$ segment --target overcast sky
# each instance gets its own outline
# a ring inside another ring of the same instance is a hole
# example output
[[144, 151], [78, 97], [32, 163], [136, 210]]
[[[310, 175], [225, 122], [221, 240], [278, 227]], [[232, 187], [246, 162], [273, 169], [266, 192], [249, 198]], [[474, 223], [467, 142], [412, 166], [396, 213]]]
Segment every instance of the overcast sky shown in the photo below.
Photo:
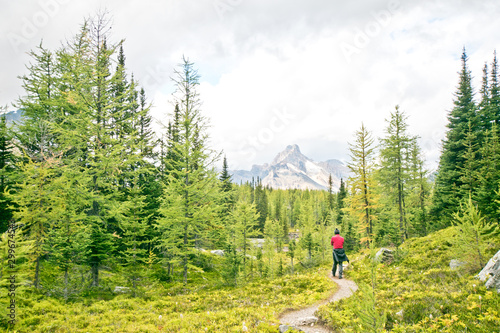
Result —
[[88, 0], [0, 0], [0, 105], [11, 105], [23, 91], [18, 76], [25, 73], [29, 57], [26, 53], [43, 41], [45, 47], [55, 49], [77, 33], [85, 17], [93, 16], [100, 9], [107, 9], [113, 17], [113, 38], [117, 41], [123, 38], [127, 69], [144, 87], [153, 105], [152, 114], [158, 121], [165, 122], [172, 108], [168, 101], [174, 87], [170, 77], [184, 55], [194, 62], [201, 76], [199, 91], [203, 102], [202, 113], [210, 119], [213, 148], [225, 151], [231, 169], [249, 169], [252, 165], [268, 162], [289, 144], [298, 144], [305, 155], [317, 161], [332, 159], [349, 160], [347, 143], [353, 141], [355, 131], [364, 123], [376, 138], [383, 137], [386, 121], [397, 104], [408, 115], [409, 131], [419, 137], [429, 168], [435, 169], [439, 160], [440, 146], [458, 82], [462, 47], [466, 47], [476, 92], [479, 88], [484, 64], [492, 62], [494, 50], [500, 49], [500, 6], [497, 0], [361, 0], [349, 1], [327, 0], [122, 0], [110, 1]]

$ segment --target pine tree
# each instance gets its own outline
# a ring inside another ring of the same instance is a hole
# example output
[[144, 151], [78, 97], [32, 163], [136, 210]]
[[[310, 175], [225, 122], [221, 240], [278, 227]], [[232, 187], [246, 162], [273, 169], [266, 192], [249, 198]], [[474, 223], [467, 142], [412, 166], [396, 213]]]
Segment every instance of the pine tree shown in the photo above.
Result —
[[436, 179], [432, 213], [436, 227], [449, 225], [452, 213], [458, 209], [459, 203], [463, 196], [459, 191], [463, 184], [460, 178], [461, 173], [459, 167], [463, 165], [465, 160], [466, 146], [463, 144], [469, 131], [469, 122], [471, 132], [475, 132], [479, 131], [479, 122], [477, 114], [477, 108], [474, 101], [474, 92], [471, 83], [471, 73], [468, 67], [467, 62], [468, 58], [464, 49], [462, 56], [462, 67], [460, 73], [460, 78], [458, 88], [455, 94], [454, 106], [448, 117], [447, 131], [445, 140], [443, 142], [443, 148], [439, 163], [438, 174]]

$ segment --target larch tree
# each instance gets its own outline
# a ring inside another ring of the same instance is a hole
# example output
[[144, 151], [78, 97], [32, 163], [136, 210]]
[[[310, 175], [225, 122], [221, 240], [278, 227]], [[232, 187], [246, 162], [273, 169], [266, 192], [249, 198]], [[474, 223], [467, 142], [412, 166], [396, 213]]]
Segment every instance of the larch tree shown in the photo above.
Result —
[[348, 166], [353, 175], [349, 179], [349, 184], [350, 194], [347, 200], [349, 213], [355, 216], [358, 222], [358, 230], [361, 236], [360, 241], [368, 247], [373, 239], [373, 226], [375, 218], [374, 212], [377, 205], [378, 199], [375, 194], [374, 165], [375, 152], [374, 141], [370, 132], [369, 132], [362, 123], [361, 129], [355, 132], [355, 142], [349, 145], [351, 161]]
[[207, 120], [201, 113], [200, 107], [201, 103], [197, 90], [199, 76], [192, 63], [184, 57], [183, 62], [175, 72], [174, 80], [177, 89], [174, 95], [175, 100], [179, 110], [179, 119], [178, 140], [169, 142], [170, 150], [175, 153], [176, 158], [166, 162], [170, 166], [160, 208], [161, 217], [157, 220], [157, 227], [161, 234], [159, 245], [164, 251], [168, 250], [182, 267], [184, 283], [187, 283], [188, 268], [193, 266], [190, 262], [189, 257], [197, 253], [196, 247], [207, 241], [205, 236], [210, 229], [218, 208], [218, 182], [215, 164], [219, 156], [208, 147]]
[[[399, 233], [399, 238], [392, 241], [401, 242], [408, 238], [408, 225], [406, 207], [406, 198], [408, 191], [406, 187], [410, 180], [409, 159], [408, 153], [411, 142], [411, 138], [407, 131], [408, 126], [407, 121], [407, 116], [396, 106], [395, 111], [391, 113], [390, 117], [387, 121], [386, 136], [380, 140], [380, 167], [378, 173], [381, 186], [383, 189], [383, 197], [387, 204], [383, 206], [388, 210], [388, 223], [393, 219], [392, 215], [397, 217]], [[388, 227], [383, 229], [392, 229]]]

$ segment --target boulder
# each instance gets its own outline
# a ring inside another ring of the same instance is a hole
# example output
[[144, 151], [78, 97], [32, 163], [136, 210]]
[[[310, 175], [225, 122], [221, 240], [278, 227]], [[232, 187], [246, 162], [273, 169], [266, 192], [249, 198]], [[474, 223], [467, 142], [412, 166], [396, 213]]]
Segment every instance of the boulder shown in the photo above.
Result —
[[302, 332], [304, 331], [300, 329], [292, 326], [284, 325], [280, 325], [279, 327], [279, 331], [280, 333], [284, 333], [288, 331], [289, 329], [293, 329], [300, 332]]
[[459, 267], [465, 264], [465, 263], [456, 259], [452, 259], [450, 262], [449, 266], [451, 270], [457, 269]]
[[212, 252], [210, 253], [220, 256], [224, 256], [224, 251], [222, 250], [213, 250], [209, 252]]
[[308, 317], [301, 318], [298, 320], [298, 324], [301, 326], [310, 326], [316, 324], [318, 320], [318, 318], [314, 316], [312, 316]]
[[394, 258], [393, 251], [386, 248], [381, 248], [375, 255], [375, 260], [382, 263], [386, 263], [389, 264], [393, 262]]
[[496, 289], [497, 293], [500, 293], [500, 249], [489, 261], [487, 264], [476, 277], [481, 281], [486, 281], [485, 286], [489, 289], [491, 288]]
[[115, 286], [114, 293], [128, 293], [130, 292], [130, 288], [127, 287]]

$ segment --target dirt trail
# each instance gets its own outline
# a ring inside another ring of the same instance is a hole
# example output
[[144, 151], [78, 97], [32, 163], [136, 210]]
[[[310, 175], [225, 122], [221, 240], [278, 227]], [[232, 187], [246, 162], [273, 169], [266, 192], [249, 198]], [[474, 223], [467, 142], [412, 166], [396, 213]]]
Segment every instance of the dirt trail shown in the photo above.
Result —
[[330, 272], [330, 279], [338, 284], [339, 288], [335, 293], [326, 300], [320, 302], [310, 307], [294, 311], [286, 312], [280, 316], [280, 323], [309, 333], [330, 333], [331, 330], [321, 325], [315, 323], [311, 327], [311, 323], [315, 322], [314, 314], [320, 306], [329, 302], [334, 302], [343, 298], [350, 297], [358, 288], [356, 284], [353, 281], [345, 279], [339, 279], [335, 277], [332, 277]]

